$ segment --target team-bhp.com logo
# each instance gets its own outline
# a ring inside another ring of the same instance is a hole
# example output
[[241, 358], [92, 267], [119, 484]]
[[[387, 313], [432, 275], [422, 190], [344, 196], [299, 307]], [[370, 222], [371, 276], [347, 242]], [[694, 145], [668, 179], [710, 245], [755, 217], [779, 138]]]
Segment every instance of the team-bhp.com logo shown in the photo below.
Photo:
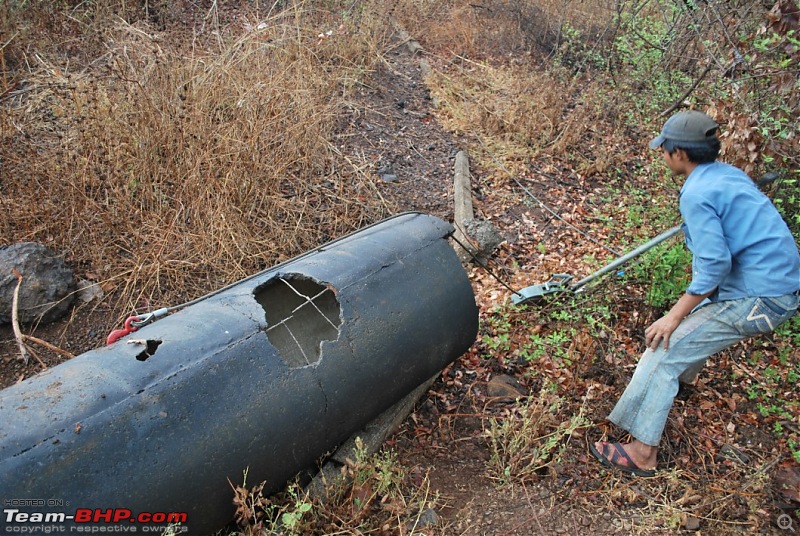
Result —
[[39, 533], [80, 532], [102, 533], [109, 532], [162, 532], [170, 525], [173, 533], [189, 531], [185, 525], [188, 520], [188, 514], [184, 512], [143, 512], [135, 514], [129, 509], [122, 508], [110, 509], [96, 509], [78, 508], [73, 515], [62, 512], [24, 512], [17, 508], [4, 508], [3, 513], [6, 533], [34, 534]]

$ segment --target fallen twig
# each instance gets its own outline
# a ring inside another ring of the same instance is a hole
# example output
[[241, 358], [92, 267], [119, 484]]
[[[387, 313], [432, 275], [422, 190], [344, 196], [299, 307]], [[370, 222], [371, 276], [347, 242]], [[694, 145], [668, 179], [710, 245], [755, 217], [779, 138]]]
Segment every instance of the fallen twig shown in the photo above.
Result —
[[23, 363], [27, 366], [29, 359], [29, 354], [26, 346], [24, 343], [22, 334], [19, 326], [18, 313], [18, 307], [19, 293], [23, 278], [20, 272], [16, 268], [12, 270], [12, 274], [17, 278], [18, 282], [13, 294], [12, 303], [12, 325], [14, 334], [17, 341]]
[[27, 346], [25, 346], [27, 350], [36, 360], [42, 367], [44, 371], [48, 368], [47, 366], [40, 357], [37, 352], [33, 350], [34, 349], [30, 347], [26, 345]]
[[23, 335], [23, 341], [30, 342], [38, 344], [47, 348], [50, 350], [70, 359], [75, 357], [75, 355], [69, 352], [55, 346], [48, 342], [33, 336], [29, 335]]
[[34, 337], [23, 335], [19, 327], [18, 312], [18, 307], [19, 293], [23, 278], [20, 272], [16, 269], [12, 269], [12, 274], [17, 278], [18, 282], [13, 294], [12, 303], [12, 325], [14, 334], [17, 341], [20, 352], [24, 365], [28, 364], [30, 355], [33, 355], [35, 359], [39, 362], [43, 369], [47, 369], [46, 365], [41, 359], [36, 352], [29, 348], [25, 343], [26, 339], [42, 344], [53, 350], [63, 354], [63, 350], [57, 349], [48, 343]]

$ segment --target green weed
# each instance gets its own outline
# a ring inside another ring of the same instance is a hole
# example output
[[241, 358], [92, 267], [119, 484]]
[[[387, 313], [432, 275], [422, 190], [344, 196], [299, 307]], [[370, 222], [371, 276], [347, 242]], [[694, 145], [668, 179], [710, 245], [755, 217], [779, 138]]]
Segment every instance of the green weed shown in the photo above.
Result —
[[646, 298], [646, 304], [656, 308], [662, 308], [670, 305], [676, 301], [686, 288], [691, 280], [691, 275], [687, 268], [691, 266], [691, 253], [682, 242], [665, 247], [654, 248], [642, 255], [639, 262], [633, 265], [632, 272], [639, 281], [649, 286]]
[[493, 353], [502, 352], [509, 352], [512, 348], [512, 337], [513, 333], [517, 328], [517, 318], [520, 312], [524, 310], [525, 306], [521, 306], [510, 304], [505, 304], [494, 308], [492, 312], [484, 317], [481, 317], [483, 334], [481, 340]]

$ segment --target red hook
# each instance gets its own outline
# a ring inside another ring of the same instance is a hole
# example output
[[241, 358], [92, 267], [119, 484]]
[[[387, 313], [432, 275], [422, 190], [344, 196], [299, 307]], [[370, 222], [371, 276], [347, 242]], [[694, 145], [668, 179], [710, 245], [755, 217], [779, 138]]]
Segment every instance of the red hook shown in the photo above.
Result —
[[139, 316], [132, 316], [127, 318], [124, 324], [124, 328], [112, 331], [107, 338], [106, 345], [111, 345], [112, 344], [121, 338], [135, 331], [137, 331], [138, 327], [132, 325], [133, 322], [141, 320]]

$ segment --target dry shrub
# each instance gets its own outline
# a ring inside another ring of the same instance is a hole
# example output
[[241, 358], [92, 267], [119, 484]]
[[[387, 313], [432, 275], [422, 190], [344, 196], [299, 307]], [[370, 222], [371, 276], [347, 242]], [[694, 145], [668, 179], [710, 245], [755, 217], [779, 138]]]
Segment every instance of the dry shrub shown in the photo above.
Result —
[[501, 148], [507, 154], [518, 152], [532, 154], [548, 148], [562, 151], [580, 139], [586, 117], [583, 106], [569, 106], [577, 90], [574, 80], [565, 75], [564, 71], [555, 69], [539, 72], [518, 66], [492, 67], [484, 64], [468, 63], [464, 68], [452, 67], [445, 71], [435, 71], [427, 80], [437, 101], [437, 116], [449, 128], [455, 131], [470, 132], [480, 137], [487, 146]]
[[459, 0], [448, 2], [413, 0], [402, 0], [397, 3], [397, 18], [427, 49], [438, 54], [455, 54], [473, 58], [488, 53], [499, 56], [515, 53], [537, 51], [549, 54], [557, 50], [563, 39], [563, 30], [567, 27], [574, 29], [593, 39], [604, 37], [613, 19], [615, 2], [607, 0], [577, 1], [560, 2], [553, 0], [506, 0], [498, 2], [480, 3]]
[[263, 483], [248, 489], [246, 477], [243, 485], [234, 487], [235, 521], [238, 527], [236, 534], [250, 536], [268, 534], [301, 535], [367, 534], [449, 534], [435, 513], [443, 504], [437, 492], [432, 491], [429, 476], [418, 467], [408, 468], [402, 465], [393, 451], [383, 450], [370, 455], [358, 437], [353, 455], [341, 469], [340, 478], [333, 482], [327, 482], [320, 493], [311, 494], [296, 482], [288, 485], [284, 491], [268, 498], [263, 496]]
[[[470, 150], [489, 169], [498, 156], [507, 163], [533, 158], [545, 152], [558, 156], [583, 154], [586, 147], [604, 145], [586, 125], [595, 123], [599, 116], [614, 120], [615, 116], [582, 103], [593, 99], [585, 96], [597, 90], [599, 84], [580, 76], [574, 76], [577, 64], [582, 71], [588, 63], [586, 57], [600, 57], [596, 49], [612, 38], [616, 3], [608, 1], [558, 2], [543, 0], [511, 0], [489, 3], [455, 1], [447, 3], [406, 0], [398, 3], [395, 13], [401, 24], [417, 38], [429, 52], [443, 56], [433, 61], [434, 73], [426, 80], [437, 103], [437, 117], [449, 130], [473, 134], [481, 140], [481, 147]], [[597, 169], [597, 154], [579, 156], [581, 169]], [[555, 56], [559, 62], [542, 62], [539, 68], [533, 66]]]
[[488, 418], [488, 426], [484, 433], [490, 450], [490, 457], [487, 463], [488, 476], [500, 486], [534, 480], [538, 475], [540, 470], [557, 460], [560, 453], [565, 447], [565, 443], [578, 428], [586, 426], [587, 422], [582, 410], [564, 421], [563, 412], [564, 399], [551, 392], [541, 391], [538, 396], [518, 403], [507, 411], [504, 416]]
[[87, 2], [72, 0], [57, 1], [47, 0], [2, 0], [0, 4], [0, 68], [6, 78], [12, 77], [31, 66], [35, 61], [34, 55], [59, 62], [64, 61], [73, 66], [93, 60], [105, 51], [100, 28], [113, 18], [133, 22], [137, 21], [150, 22], [165, 20], [168, 12], [175, 18], [189, 0], [94, 0]]
[[[800, 94], [798, 80], [800, 69], [800, 47], [795, 36], [800, 29], [800, 4], [795, 0], [776, 1], [771, 11], [758, 10], [755, 21], [744, 19], [739, 23], [745, 29], [735, 28], [739, 33], [746, 31], [748, 36], [755, 36], [751, 41], [738, 43], [739, 57], [728, 57], [727, 70], [717, 83], [721, 90], [710, 94], [713, 105], [709, 112], [727, 128], [723, 135], [723, 153], [728, 160], [744, 169], [751, 174], [758, 173], [766, 164], [794, 170], [798, 167], [800, 150]], [[721, 54], [717, 49], [710, 53]], [[742, 54], [748, 55], [746, 61]]]
[[381, 203], [371, 183], [358, 174], [335, 166], [331, 142], [348, 87], [378, 60], [384, 37], [364, 12], [358, 16], [359, 32], [350, 21], [303, 9], [301, 2], [286, 12], [207, 34], [208, 42], [187, 34], [185, 42], [168, 40], [145, 21], [132, 25], [118, 18], [100, 28], [107, 52], [80, 71], [71, 71], [67, 65], [50, 62], [35, 53], [29, 55], [30, 68], [5, 98], [0, 126], [0, 158], [2, 162], [0, 243], [34, 240], [65, 252], [81, 267], [105, 281], [106, 291], [116, 289], [121, 311], [194, 297], [385, 216], [390, 209]]

